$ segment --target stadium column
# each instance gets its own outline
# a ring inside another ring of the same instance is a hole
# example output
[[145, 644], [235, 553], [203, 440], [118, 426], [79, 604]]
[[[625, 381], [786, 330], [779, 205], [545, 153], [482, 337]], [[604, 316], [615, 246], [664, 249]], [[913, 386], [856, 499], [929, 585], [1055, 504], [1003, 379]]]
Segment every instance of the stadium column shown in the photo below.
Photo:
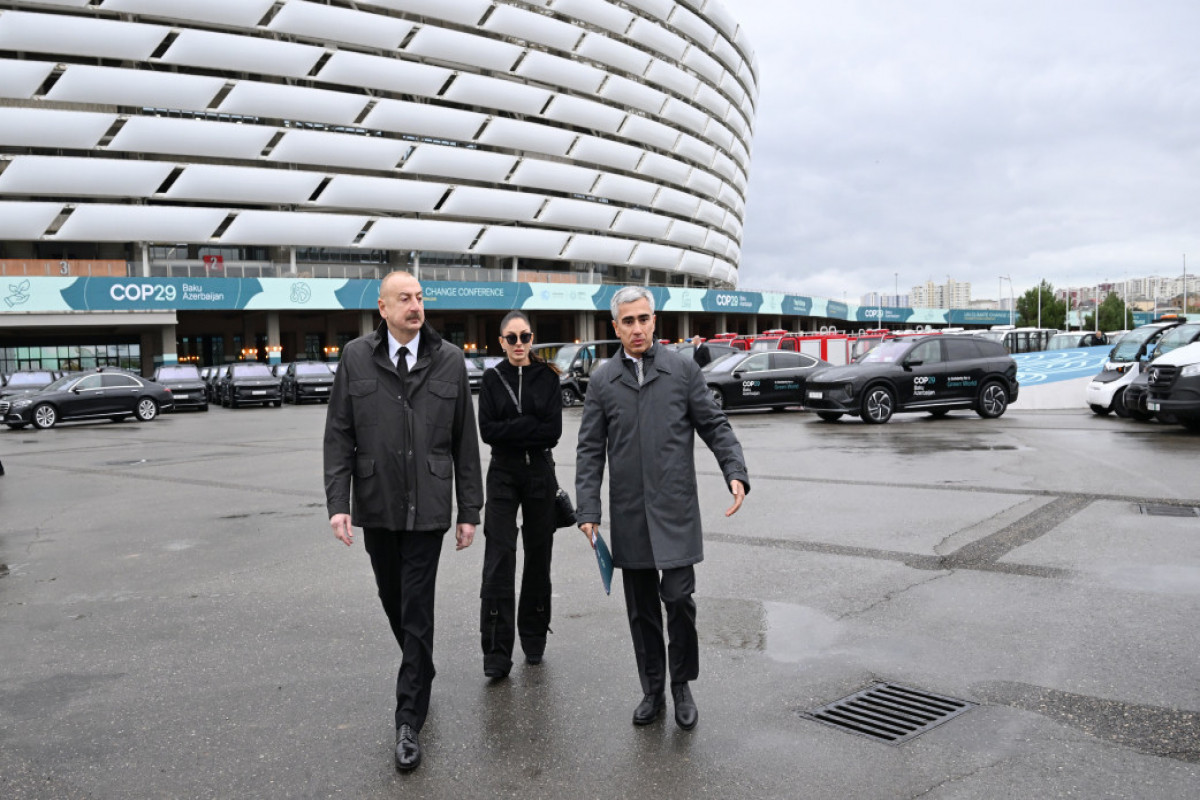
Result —
[[268, 362], [272, 364], [280, 363], [281, 359], [281, 343], [279, 311], [267, 311], [267, 348]]
[[368, 311], [362, 311], [359, 320], [359, 335], [364, 336], [368, 335], [375, 330], [377, 321], [381, 321], [374, 312]]
[[677, 339], [686, 340], [691, 337], [690, 313], [685, 311], [678, 314], [678, 332]]
[[[150, 277], [151, 273], [149, 255], [149, 246], [148, 242], [140, 242], [142, 261], [142, 277]], [[174, 351], [174, 345], [172, 345], [171, 350]]]
[[177, 325], [163, 325], [160, 330], [161, 334], [162, 364], [167, 365], [176, 364], [178, 361], [177, 346]]
[[729, 331], [727, 315], [723, 313], [717, 315], [715, 322], [715, 333], [721, 333], [727, 332]]

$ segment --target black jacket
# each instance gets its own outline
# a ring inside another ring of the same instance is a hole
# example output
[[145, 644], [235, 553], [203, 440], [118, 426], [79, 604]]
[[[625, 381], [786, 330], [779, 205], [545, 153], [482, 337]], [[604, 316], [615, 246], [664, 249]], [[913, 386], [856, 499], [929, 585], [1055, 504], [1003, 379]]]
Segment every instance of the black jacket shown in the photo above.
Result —
[[398, 371], [389, 357], [386, 325], [346, 344], [330, 395], [324, 440], [325, 480], [328, 514], [351, 513], [354, 526], [405, 530], [446, 531], [451, 525], [452, 487], [457, 504], [457, 522], [478, 524], [483, 501], [482, 474], [472, 398], [462, 350], [443, 340], [427, 323], [422, 328], [416, 362], [402, 387]]
[[[491, 445], [493, 456], [504, 458], [523, 455], [529, 451], [551, 449], [557, 444], [562, 432], [562, 402], [558, 374], [544, 363], [534, 362], [529, 366], [518, 369], [506, 359], [484, 373], [479, 398], [479, 424], [482, 440]], [[502, 383], [502, 378], [521, 402], [520, 411]]]

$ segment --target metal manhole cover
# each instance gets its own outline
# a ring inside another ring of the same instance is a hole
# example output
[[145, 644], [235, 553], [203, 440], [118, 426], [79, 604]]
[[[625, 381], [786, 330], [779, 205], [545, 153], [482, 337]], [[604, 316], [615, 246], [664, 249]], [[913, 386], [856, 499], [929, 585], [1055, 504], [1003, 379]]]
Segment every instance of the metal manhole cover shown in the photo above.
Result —
[[975, 707], [976, 703], [889, 683], [879, 683], [812, 711], [803, 712], [802, 716], [844, 731], [894, 745], [903, 743]]
[[1200, 508], [1193, 506], [1184, 506], [1164, 504], [1139, 504], [1139, 509], [1143, 515], [1173, 517], [1195, 517], [1200, 516]]

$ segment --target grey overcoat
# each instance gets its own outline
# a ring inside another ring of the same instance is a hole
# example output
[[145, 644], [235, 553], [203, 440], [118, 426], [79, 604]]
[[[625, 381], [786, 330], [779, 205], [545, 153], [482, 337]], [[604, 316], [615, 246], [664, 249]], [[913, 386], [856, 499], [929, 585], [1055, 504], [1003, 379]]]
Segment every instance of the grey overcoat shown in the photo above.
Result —
[[702, 531], [694, 459], [694, 437], [697, 433], [717, 458], [728, 490], [729, 480], [740, 479], [749, 493], [749, 482], [743, 451], [724, 413], [715, 405], [695, 361], [655, 344], [645, 355], [644, 382], [639, 388], [632, 366], [622, 353], [601, 365], [590, 378], [581, 421], [577, 450], [577, 523], [602, 521], [601, 487], [606, 459], [609, 467], [610, 524], [606, 527], [615, 567], [637, 569], [666, 569], [698, 563], [703, 559]]

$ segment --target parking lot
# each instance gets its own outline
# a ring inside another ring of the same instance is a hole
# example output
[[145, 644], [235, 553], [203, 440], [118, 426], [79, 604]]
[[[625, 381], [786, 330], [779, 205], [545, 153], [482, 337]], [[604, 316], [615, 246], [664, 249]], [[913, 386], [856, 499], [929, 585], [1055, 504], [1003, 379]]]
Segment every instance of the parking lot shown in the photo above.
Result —
[[[482, 541], [458, 554], [448, 536], [438, 584], [437, 676], [421, 769], [402, 777], [392, 767], [392, 697], [398, 651], [377, 600], [366, 552], [334, 543], [324, 511], [320, 449], [325, 405], [170, 414], [146, 424], [100, 422], [0, 433], [0, 660], [0, 796], [7, 798], [241, 797], [616, 798], [791, 798], [1194, 797], [1200, 776], [1200, 525], [1199, 438], [1181, 429], [1071, 411], [1011, 411], [995, 421], [960, 411], [941, 419], [902, 414], [881, 427], [850, 420], [827, 424], [799, 411], [730, 415], [749, 460], [752, 490], [741, 513], [724, 519], [728, 499], [711, 455], [698, 453], [707, 560], [697, 568], [701, 674], [694, 687], [701, 723], [686, 734], [669, 718], [641, 729], [629, 724], [640, 690], [621, 596], [604, 596], [591, 551], [580, 533], [560, 530], [554, 558], [555, 618], [544, 665], [517, 665], [506, 682], [484, 680], [477, 633]], [[896, 746], [816, 722], [803, 714], [876, 683], [887, 682], [970, 702], [966, 712]], [[579, 408], [564, 411], [564, 438], [556, 452], [561, 484], [572, 486]]]

